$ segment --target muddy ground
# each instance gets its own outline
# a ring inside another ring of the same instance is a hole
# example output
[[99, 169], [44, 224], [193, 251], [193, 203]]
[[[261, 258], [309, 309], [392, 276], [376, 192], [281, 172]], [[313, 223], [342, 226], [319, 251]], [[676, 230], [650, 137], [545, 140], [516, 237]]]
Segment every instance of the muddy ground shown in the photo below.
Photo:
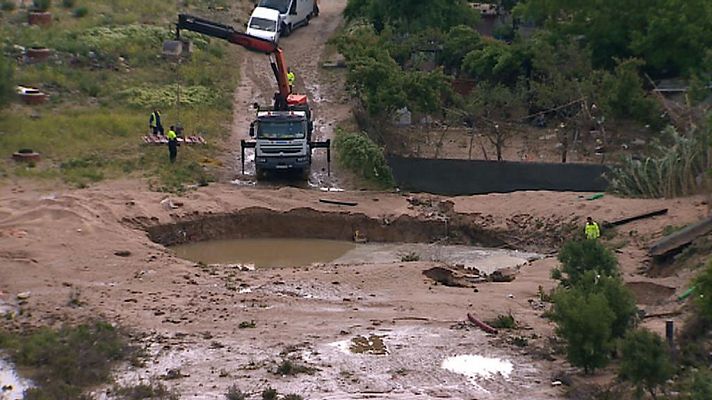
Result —
[[[673, 296], [682, 292], [693, 272], [686, 271], [653, 280], [638, 273], [646, 259], [645, 248], [667, 226], [691, 223], [706, 212], [701, 199], [665, 200], [626, 200], [609, 197], [589, 202], [576, 193], [531, 192], [446, 199], [434, 196], [365, 192], [326, 193], [300, 188], [248, 188], [219, 183], [167, 201], [165, 195], [148, 191], [140, 181], [109, 182], [81, 190], [59, 190], [22, 182], [3, 187], [0, 203], [0, 288], [5, 309], [20, 314], [2, 324], [7, 328], [29, 328], [102, 317], [137, 332], [138, 341], [150, 351], [147, 369], [121, 369], [120, 379], [153, 378], [177, 368], [187, 377], [166, 382], [186, 398], [219, 399], [232, 383], [254, 392], [270, 385], [283, 392], [298, 392], [311, 399], [382, 398], [450, 398], [509, 399], [528, 393], [532, 399], [560, 398], [562, 390], [551, 385], [552, 373], [567, 368], [560, 355], [551, 354], [552, 325], [544, 318], [538, 292], [554, 287], [548, 273], [557, 261], [549, 257], [522, 265], [512, 283], [478, 283], [475, 288], [442, 286], [423, 275], [422, 271], [445, 264], [438, 261], [404, 262], [392, 259], [249, 271], [231, 266], [205, 266], [177, 258], [162, 243], [213, 238], [216, 231], [225, 237], [260, 237], [288, 232], [290, 236], [320, 237], [322, 231], [341, 239], [358, 228], [367, 237], [388, 241], [443, 241], [477, 244], [478, 238], [513, 238], [544, 255], [555, 248], [559, 235], [587, 214], [604, 221], [662, 206], [669, 206], [670, 214], [622, 226], [615, 237], [625, 241], [618, 251], [625, 277], [641, 300], [639, 305], [649, 313], [670, 313], [680, 309]], [[512, 362], [510, 376], [470, 377], [439, 368], [448, 356], [475, 355]], [[521, 328], [491, 337], [465, 323], [467, 312], [487, 320], [511, 311]], [[349, 348], [353, 338], [380, 336], [388, 352], [382, 355], [352, 353]], [[280, 376], [273, 373], [279, 363], [290, 357], [317, 369], [312, 375]], [[354, 208], [318, 202], [324, 198], [358, 202]], [[665, 319], [646, 319], [646, 325], [659, 329]], [[17, 293], [30, 292], [28, 299], [18, 303]], [[256, 327], [240, 329], [240, 323], [252, 321]], [[443, 220], [453, 224], [441, 232]], [[528, 346], [517, 347], [523, 337]]]
[[[130, 329], [149, 355], [145, 369], [120, 367], [116, 378], [127, 383], [158, 378], [180, 368], [180, 378], [164, 382], [187, 399], [222, 399], [231, 384], [256, 394], [268, 385], [283, 393], [296, 392], [308, 399], [521, 399], [561, 399], [564, 389], [550, 384], [559, 370], [571, 371], [552, 345], [553, 327], [542, 315], [546, 306], [539, 301], [539, 293], [555, 286], [549, 275], [556, 262], [552, 255], [564, 239], [576, 234], [587, 214], [603, 222], [665, 206], [669, 214], [624, 225], [613, 235], [624, 276], [647, 313], [666, 316], [646, 319], [644, 324], [660, 332], [664, 319], [680, 310], [673, 297], [685, 290], [694, 271], [678, 271], [661, 278], [646, 278], [647, 248], [668, 227], [695, 222], [707, 212], [701, 197], [676, 200], [585, 199], [588, 194], [540, 192], [446, 198], [437, 196], [349, 190], [349, 174], [338, 170], [330, 180], [319, 156], [308, 186], [283, 188], [280, 182], [251, 186], [239, 170], [239, 140], [245, 138], [252, 113], [244, 108], [255, 101], [265, 102], [271, 97], [273, 85], [266, 57], [244, 57], [243, 80], [235, 95], [236, 106], [231, 149], [225, 156], [220, 182], [176, 197], [149, 191], [145, 182], [134, 180], [108, 182], [80, 190], [19, 179], [0, 186], [0, 308], [2, 329], [30, 329], [102, 318]], [[376, 255], [332, 263], [251, 271], [227, 265], [207, 266], [177, 258], [166, 245], [211, 239], [289, 237], [351, 240], [356, 230], [372, 242], [413, 242], [492, 247], [533, 252], [544, 257], [514, 268], [514, 281], [506, 283], [478, 283], [472, 287], [447, 287], [423, 275], [423, 271], [436, 267], [457, 267], [435, 257], [412, 263]], [[306, 91], [316, 103], [319, 139], [331, 138], [336, 124], [351, 117], [340, 79], [317, 68], [329, 35], [338, 27], [345, 0], [322, 0], [322, 15], [281, 43], [297, 75], [297, 89]], [[491, 374], [461, 374], [441, 368], [448, 358], [463, 355], [483, 356], [486, 364], [512, 366]], [[489, 336], [465, 322], [469, 313], [486, 320], [512, 312], [520, 328]], [[285, 358], [313, 367], [312, 373], [284, 377], [273, 372]], [[321, 203], [320, 198], [358, 203], [352, 207]], [[344, 187], [345, 192], [324, 192], [319, 188]], [[97, 388], [98, 397], [110, 398], [102, 388]]]

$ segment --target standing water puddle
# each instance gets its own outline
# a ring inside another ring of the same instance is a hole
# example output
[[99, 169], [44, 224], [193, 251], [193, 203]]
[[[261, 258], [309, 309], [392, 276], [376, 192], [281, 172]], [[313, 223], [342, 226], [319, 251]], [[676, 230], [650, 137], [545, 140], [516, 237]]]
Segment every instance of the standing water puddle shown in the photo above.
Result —
[[374, 243], [360, 244], [344, 241], [313, 239], [229, 239], [192, 243], [171, 247], [177, 256], [188, 260], [210, 264], [251, 264], [258, 268], [266, 268], [307, 266], [313, 263], [368, 264], [401, 262], [405, 256], [410, 255], [417, 260], [443, 262], [453, 265], [461, 265], [467, 269], [476, 269], [487, 274], [503, 268], [517, 267], [541, 256], [536, 254], [508, 250], [490, 249], [458, 245], [440, 245], [416, 243], [407, 244], [389, 243]]
[[218, 240], [180, 245], [172, 247], [176, 256], [196, 262], [202, 262], [208, 264], [253, 264], [258, 268], [270, 268], [292, 266], [305, 266], [315, 263], [325, 263], [332, 262], [357, 246], [355, 243], [340, 241], [309, 239], [240, 239], [236, 240]]
[[12, 365], [1, 358], [0, 359], [0, 399], [5, 400], [20, 400], [24, 398], [24, 391], [31, 386], [30, 382], [19, 377], [16, 371]]

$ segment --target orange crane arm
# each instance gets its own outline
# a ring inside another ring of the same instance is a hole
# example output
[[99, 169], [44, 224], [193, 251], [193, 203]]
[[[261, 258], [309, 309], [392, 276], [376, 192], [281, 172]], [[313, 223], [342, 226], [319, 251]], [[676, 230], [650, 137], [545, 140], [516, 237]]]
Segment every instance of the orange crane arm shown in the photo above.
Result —
[[279, 94], [286, 103], [290, 96], [290, 90], [287, 76], [288, 70], [286, 60], [282, 50], [273, 42], [236, 31], [233, 27], [214, 22], [198, 17], [186, 14], [179, 14], [179, 18], [176, 28], [176, 36], [180, 39], [180, 30], [186, 30], [195, 32], [222, 39], [234, 44], [244, 47], [250, 50], [266, 54], [270, 56], [270, 61], [272, 69], [278, 84]]

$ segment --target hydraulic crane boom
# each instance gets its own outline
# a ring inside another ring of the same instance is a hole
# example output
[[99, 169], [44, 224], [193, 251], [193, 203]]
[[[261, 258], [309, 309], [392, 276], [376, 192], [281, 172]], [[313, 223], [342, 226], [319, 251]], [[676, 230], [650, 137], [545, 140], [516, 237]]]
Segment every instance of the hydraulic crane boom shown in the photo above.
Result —
[[306, 104], [308, 98], [304, 95], [299, 95], [291, 94], [287, 76], [288, 70], [285, 58], [282, 50], [275, 43], [240, 32], [236, 31], [233, 27], [214, 22], [198, 17], [186, 14], [179, 14], [179, 18], [176, 28], [176, 36], [180, 40], [180, 30], [186, 30], [225, 40], [231, 43], [242, 46], [250, 50], [266, 54], [270, 56], [270, 63], [278, 85], [278, 93], [275, 94], [275, 108], [285, 110], [294, 105]]

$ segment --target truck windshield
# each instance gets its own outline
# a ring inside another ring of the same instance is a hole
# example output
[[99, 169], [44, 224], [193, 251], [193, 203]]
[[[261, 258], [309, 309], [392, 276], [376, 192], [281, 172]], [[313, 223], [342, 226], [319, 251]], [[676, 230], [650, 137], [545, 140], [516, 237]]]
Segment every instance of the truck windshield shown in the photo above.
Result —
[[304, 137], [305, 135], [303, 122], [299, 121], [263, 121], [259, 123], [258, 127], [257, 138], [262, 139], [278, 140], [287, 139], [299, 139]]
[[261, 18], [253, 17], [250, 21], [249, 28], [254, 29], [265, 31], [274, 32], [276, 31], [276, 21]]
[[290, 0], [262, 0], [259, 4], [260, 8], [261, 7], [269, 8], [277, 10], [282, 14], [286, 14], [289, 8]]

